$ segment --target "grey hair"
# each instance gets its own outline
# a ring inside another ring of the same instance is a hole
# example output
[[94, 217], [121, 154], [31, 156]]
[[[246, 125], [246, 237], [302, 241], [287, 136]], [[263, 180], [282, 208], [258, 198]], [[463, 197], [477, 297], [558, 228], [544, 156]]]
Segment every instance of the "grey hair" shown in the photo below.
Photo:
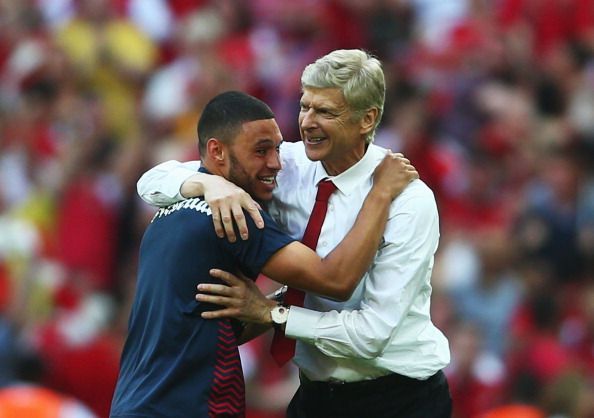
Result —
[[367, 110], [374, 108], [378, 108], [378, 115], [373, 128], [366, 137], [367, 144], [372, 142], [383, 113], [385, 98], [385, 81], [382, 66], [380, 61], [365, 51], [357, 49], [349, 50], [336, 50], [318, 59], [313, 63], [306, 66], [301, 77], [301, 88], [337, 88], [341, 90], [348, 106], [353, 110], [357, 119], [361, 119]]

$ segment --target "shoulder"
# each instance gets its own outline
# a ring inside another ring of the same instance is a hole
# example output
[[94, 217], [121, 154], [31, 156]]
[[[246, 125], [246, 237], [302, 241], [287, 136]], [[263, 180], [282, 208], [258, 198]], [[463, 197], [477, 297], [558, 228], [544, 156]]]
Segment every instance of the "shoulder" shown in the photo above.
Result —
[[256, 227], [250, 216], [246, 217], [250, 237], [246, 240], [239, 239], [233, 242], [223, 239], [218, 241], [222, 249], [238, 264], [245, 275], [252, 278], [256, 276], [263, 266], [273, 254], [283, 247], [295, 240], [283, 232], [277, 225], [270, 216], [263, 212], [261, 212], [264, 222], [264, 228], [260, 229]]
[[417, 179], [410, 182], [410, 184], [406, 187], [398, 198], [403, 197], [404, 199], [408, 199], [423, 198], [435, 201], [435, 198], [433, 192], [425, 182], [424, 183], [421, 179]]
[[403, 244], [408, 243], [417, 243], [413, 245], [423, 245], [427, 244], [436, 245], [439, 235], [439, 219], [438, 210], [434, 195], [431, 189], [421, 180], [417, 179], [410, 183], [407, 187], [392, 203], [390, 210], [389, 219], [386, 225], [384, 236], [384, 241]]
[[[422, 205], [436, 206], [435, 198], [433, 192], [426, 183], [425, 183], [420, 179], [416, 179], [410, 183], [392, 203], [392, 210], [417, 204]], [[370, 160], [374, 162], [374, 167], [380, 164], [388, 151], [386, 148], [374, 144], [370, 144], [367, 153], [369, 156]]]
[[280, 147], [281, 158], [293, 159], [298, 158], [305, 155], [304, 146], [302, 141], [292, 142], [283, 141]]
[[167, 217], [174, 214], [177, 215], [186, 215], [193, 216], [191, 215], [211, 216], [211, 210], [207, 202], [199, 197], [187, 199], [159, 209], [156, 213], [152, 221]]
[[178, 202], [166, 207], [161, 208], [156, 212], [151, 221], [149, 227], [154, 231], [159, 231], [158, 234], [167, 236], [182, 233], [186, 233], [195, 234], [198, 230], [202, 235], [202, 231], [209, 230], [204, 226], [210, 226], [214, 234], [214, 227], [212, 227], [211, 210], [208, 204], [200, 198], [193, 198]]
[[276, 240], [277, 239], [281, 241], [290, 241], [295, 240], [287, 234], [279, 225], [269, 213], [265, 211], [260, 211], [261, 214], [264, 221], [264, 228], [261, 229], [257, 228], [251, 217], [246, 217], [248, 223], [249, 233], [251, 237], [253, 232], [255, 236], [259, 236], [265, 240], [272, 239]]
[[415, 214], [418, 216], [437, 216], [437, 206], [435, 197], [433, 192], [421, 179], [416, 179], [409, 184], [396, 199], [392, 202], [390, 212], [390, 218], [396, 215], [396, 214], [405, 212]]
[[304, 145], [302, 141], [296, 142], [282, 142], [280, 149], [280, 154], [281, 160], [283, 164], [283, 170], [287, 164], [292, 165], [297, 165], [301, 166], [306, 165], [308, 166], [314, 163], [308, 158], [306, 154]]
[[303, 144], [300, 140], [299, 142], [284, 142], [281, 144], [280, 153], [282, 168], [277, 177], [277, 182], [279, 186], [275, 191], [276, 195], [280, 193], [285, 192], [294, 187], [294, 185], [299, 183], [302, 178], [307, 177], [310, 172], [315, 169], [315, 163], [307, 158]]

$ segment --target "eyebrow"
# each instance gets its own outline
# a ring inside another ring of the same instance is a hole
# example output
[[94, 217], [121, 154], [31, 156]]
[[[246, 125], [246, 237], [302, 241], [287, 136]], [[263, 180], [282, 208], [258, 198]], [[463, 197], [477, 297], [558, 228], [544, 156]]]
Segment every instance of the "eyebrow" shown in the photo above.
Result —
[[323, 110], [333, 112], [341, 112], [340, 108], [338, 106], [330, 104], [324, 103], [322, 103], [312, 104], [312, 102], [308, 102], [300, 101], [300, 106], [306, 106], [315, 110]]
[[[275, 141], [269, 138], [264, 138], [258, 140], [255, 145], [257, 146], [270, 145], [268, 144], [274, 145]], [[281, 143], [285, 141], [281, 139], [281, 140], [278, 145], [283, 144]]]

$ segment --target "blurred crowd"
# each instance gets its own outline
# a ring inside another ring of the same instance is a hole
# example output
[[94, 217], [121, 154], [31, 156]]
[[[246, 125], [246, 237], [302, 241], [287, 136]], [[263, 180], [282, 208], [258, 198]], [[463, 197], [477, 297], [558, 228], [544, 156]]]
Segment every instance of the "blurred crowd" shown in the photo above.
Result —
[[[298, 140], [297, 122], [300, 74], [306, 64], [336, 48], [365, 48], [383, 61], [388, 86], [385, 115], [375, 142], [405, 154], [436, 194], [441, 218], [441, 240], [434, 267], [433, 319], [451, 341], [452, 361], [447, 370], [454, 402], [454, 418], [594, 418], [594, 0], [0, 0], [0, 416], [9, 393], [26, 383], [74, 401], [91, 416], [107, 418], [134, 287], [139, 242], [154, 210], [137, 197], [135, 183], [144, 170], [167, 159], [197, 159], [195, 126], [202, 107], [214, 94], [231, 89], [243, 90], [265, 100], [275, 112], [286, 141]], [[248, 418], [280, 418], [296, 385], [294, 366], [278, 369], [271, 363], [266, 336], [241, 348], [248, 390]]]

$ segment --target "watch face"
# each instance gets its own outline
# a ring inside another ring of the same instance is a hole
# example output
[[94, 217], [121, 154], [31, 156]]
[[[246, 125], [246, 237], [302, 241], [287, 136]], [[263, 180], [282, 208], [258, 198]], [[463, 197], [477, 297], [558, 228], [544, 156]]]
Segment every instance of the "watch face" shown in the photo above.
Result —
[[289, 310], [286, 306], [279, 305], [272, 309], [271, 313], [272, 321], [277, 324], [282, 324], [286, 323], [288, 316]]

